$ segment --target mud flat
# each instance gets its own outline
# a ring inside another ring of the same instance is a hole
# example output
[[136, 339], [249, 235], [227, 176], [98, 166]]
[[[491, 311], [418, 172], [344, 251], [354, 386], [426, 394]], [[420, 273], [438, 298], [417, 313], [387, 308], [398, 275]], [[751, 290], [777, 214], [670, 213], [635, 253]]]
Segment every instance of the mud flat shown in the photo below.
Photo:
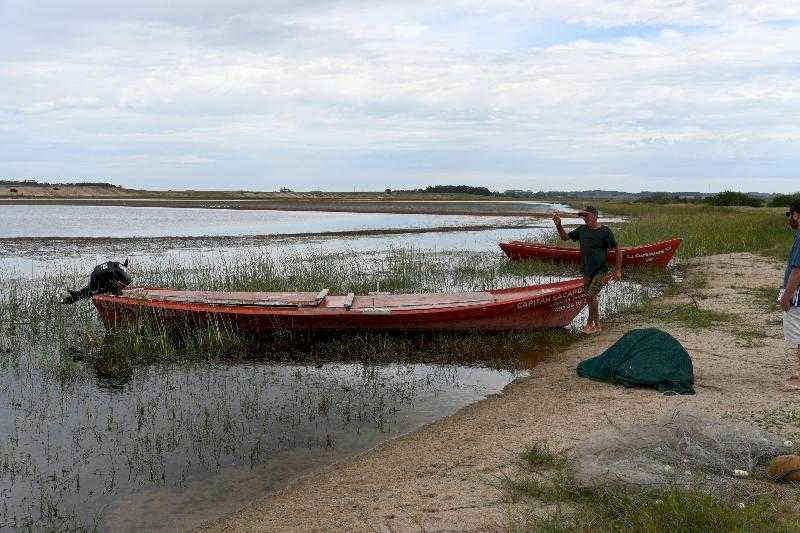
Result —
[[4, 205], [70, 205], [148, 207], [227, 209], [252, 210], [306, 211], [371, 213], [420, 214], [548, 217], [552, 211], [552, 206], [546, 203], [506, 200], [380, 200], [284, 199], [280, 200], [262, 199], [186, 199], [110, 197], [106, 198], [48, 198], [34, 199], [28, 198], [0, 199], [0, 208]]
[[[731, 315], [732, 320], [711, 327], [669, 320], [666, 311], [692, 302], [686, 295], [670, 296], [657, 304], [664, 312], [620, 317], [608, 323], [601, 334], [585, 339], [561, 355], [537, 366], [528, 377], [515, 381], [498, 394], [345, 463], [307, 477], [278, 492], [254, 501], [237, 513], [205, 526], [207, 531], [462, 531], [493, 530], [507, 525], [517, 505], [497, 488], [497, 480], [512, 469], [523, 449], [535, 440], [565, 450], [582, 441], [590, 431], [609, 425], [651, 421], [663, 413], [677, 407], [758, 422], [800, 405], [798, 393], [780, 391], [787, 374], [779, 312], [764, 295], [780, 280], [783, 265], [772, 259], [741, 253], [705, 257], [691, 261], [688, 274], [706, 279], [690, 292], [701, 309]], [[653, 326], [668, 331], [686, 347], [695, 362], [696, 396], [664, 396], [652, 390], [628, 389], [578, 378], [573, 370], [580, 360], [598, 354], [630, 329]], [[787, 437], [800, 431], [791, 420], [779, 428]]]

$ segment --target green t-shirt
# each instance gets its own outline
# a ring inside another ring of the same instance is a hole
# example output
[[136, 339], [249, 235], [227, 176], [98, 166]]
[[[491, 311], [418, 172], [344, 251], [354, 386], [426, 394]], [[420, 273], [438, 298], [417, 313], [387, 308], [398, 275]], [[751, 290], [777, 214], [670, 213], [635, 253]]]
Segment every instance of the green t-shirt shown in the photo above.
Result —
[[600, 273], [606, 273], [608, 270], [608, 250], [617, 247], [615, 238], [611, 230], [607, 226], [602, 226], [596, 229], [592, 229], [585, 225], [581, 225], [568, 233], [568, 237], [572, 240], [580, 243], [581, 256], [582, 262], [581, 267], [581, 271], [584, 276], [592, 277]]

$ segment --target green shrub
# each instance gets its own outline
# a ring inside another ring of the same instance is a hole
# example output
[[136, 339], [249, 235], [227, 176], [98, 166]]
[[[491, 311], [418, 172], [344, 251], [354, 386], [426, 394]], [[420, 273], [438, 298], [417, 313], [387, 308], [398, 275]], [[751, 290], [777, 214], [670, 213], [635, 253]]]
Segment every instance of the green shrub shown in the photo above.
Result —
[[796, 193], [791, 195], [781, 194], [777, 195], [771, 199], [768, 205], [771, 207], [788, 207], [792, 202], [796, 201], [800, 201], [800, 193]]
[[709, 197], [705, 199], [706, 203], [716, 206], [740, 206], [759, 207], [763, 205], [762, 201], [747, 194], [733, 191], [725, 191]]

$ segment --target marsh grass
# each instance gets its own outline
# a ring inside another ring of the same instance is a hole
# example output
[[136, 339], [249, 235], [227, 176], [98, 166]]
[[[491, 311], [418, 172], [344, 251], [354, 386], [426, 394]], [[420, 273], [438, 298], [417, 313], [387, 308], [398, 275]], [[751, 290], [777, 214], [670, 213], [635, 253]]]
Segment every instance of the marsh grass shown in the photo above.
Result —
[[647, 204], [620, 202], [604, 202], [598, 206], [602, 211], [630, 217], [629, 224], [611, 224], [619, 243], [628, 246], [681, 237], [683, 242], [677, 253], [677, 257], [683, 260], [690, 258], [718, 254], [740, 252], [752, 252], [782, 259], [786, 258], [794, 236], [786, 221], [783, 208], [720, 207], [692, 204]]
[[759, 307], [767, 311], [775, 311], [779, 309], [778, 303], [777, 302], [779, 290], [777, 286], [772, 286], [770, 287], [762, 287], [747, 289], [746, 291], [756, 302]]
[[537, 441], [530, 444], [523, 452], [521, 456], [524, 462], [532, 467], [548, 467], [553, 468], [563, 466], [566, 459], [565, 454], [556, 450], [542, 442]]
[[753, 531], [785, 532], [796, 531], [798, 495], [787, 497], [764, 492], [762, 487], [751, 488], [747, 491], [732, 490], [727, 493], [714, 496], [695, 490], [680, 490], [676, 488], [638, 493], [628, 493], [615, 487], [589, 488], [577, 486], [571, 471], [571, 465], [565, 454], [535, 443], [522, 454], [524, 460], [516, 475], [504, 477], [501, 484], [510, 500], [522, 510], [509, 517], [508, 531], [602, 531], [659, 533], [664, 532]]
[[[0, 326], [11, 336], [56, 347], [58, 354], [75, 358], [103, 375], [126, 375], [133, 366], [185, 360], [193, 362], [226, 358], [393, 361], [436, 361], [469, 364], [485, 363], [503, 366], [530, 365], [568, 345], [573, 339], [567, 331], [506, 332], [493, 334], [461, 333], [340, 334], [282, 332], [259, 338], [240, 335], [230, 324], [215, 320], [194, 324], [170, 325], [158, 315], [142, 317], [106, 332], [99, 322], [89, 301], [72, 306], [59, 305], [55, 298], [64, 287], [81, 285], [85, 281], [73, 272], [60, 272], [35, 281], [9, 282], [0, 292]], [[561, 280], [564, 272], [553, 265], [512, 265], [498, 253], [435, 253], [398, 249], [381, 254], [292, 255], [277, 259], [267, 254], [256, 254], [216, 263], [197, 261], [156, 265], [134, 271], [137, 286], [166, 286], [180, 289], [234, 291], [318, 291], [324, 287], [335, 293], [382, 291], [411, 293], [480, 290]], [[79, 370], [81, 365], [63, 365], [63, 377]]]
[[733, 332], [736, 338], [736, 342], [741, 346], [751, 348], [764, 346], [765, 344], [764, 339], [770, 338], [770, 336], [763, 327], [754, 325], [743, 325], [734, 329]]
[[687, 304], [672, 309], [665, 312], [658, 313], [656, 317], [664, 321], [679, 324], [692, 329], [710, 329], [732, 321], [736, 318], [736, 314], [720, 311], [700, 308], [692, 304]]

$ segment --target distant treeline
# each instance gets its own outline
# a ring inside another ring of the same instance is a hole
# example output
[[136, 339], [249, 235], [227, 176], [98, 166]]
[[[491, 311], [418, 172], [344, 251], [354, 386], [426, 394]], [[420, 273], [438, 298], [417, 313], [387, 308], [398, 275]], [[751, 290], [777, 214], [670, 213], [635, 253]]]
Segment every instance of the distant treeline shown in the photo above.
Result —
[[790, 195], [784, 194], [777, 194], [765, 201], [750, 194], [732, 191], [725, 191], [707, 198], [706, 197], [705, 202], [711, 205], [720, 206], [739, 206], [760, 207], [765, 205], [771, 207], [788, 207], [792, 202], [800, 200], [800, 193], [795, 193]]
[[510, 190], [495, 192], [486, 187], [463, 185], [437, 185], [428, 187], [398, 192], [435, 193], [452, 193], [485, 196], [501, 196], [509, 198], [518, 198], [542, 200], [561, 199], [614, 201], [612, 200], [632, 201], [640, 203], [668, 204], [681, 203], [704, 203], [717, 206], [748, 206], [755, 207], [764, 206], [777, 207], [788, 206], [792, 201], [800, 199], [800, 193], [792, 194], [775, 194], [754, 192], [746, 193], [731, 191], [726, 191], [715, 194], [710, 194], [692, 191], [678, 192], [664, 192], [644, 191], [636, 193], [610, 190], [552, 191]]
[[90, 186], [110, 188], [118, 188], [119, 186], [106, 182], [81, 181], [77, 182], [57, 182], [53, 183], [47, 182], [40, 182], [36, 180], [0, 180], [0, 186], [31, 186], [35, 187], [40, 186], [44, 187], [59, 186]]
[[707, 196], [703, 198], [688, 198], [677, 195], [673, 193], [654, 193], [647, 196], [640, 197], [636, 201], [642, 203], [668, 204], [671, 203], [703, 203], [715, 206], [736, 206], [759, 207], [765, 206], [772, 207], [785, 207], [789, 205], [794, 201], [800, 200], [800, 193], [796, 193], [792, 195], [782, 194], [757, 196], [752, 193], [744, 193], [733, 191], [724, 191], [717, 194]]
[[402, 192], [435, 193], [452, 193], [467, 194], [485, 196], [494, 196], [499, 194], [492, 191], [485, 187], [479, 187], [464, 185], [437, 185], [435, 186], [429, 186], [423, 189], [414, 189]]

